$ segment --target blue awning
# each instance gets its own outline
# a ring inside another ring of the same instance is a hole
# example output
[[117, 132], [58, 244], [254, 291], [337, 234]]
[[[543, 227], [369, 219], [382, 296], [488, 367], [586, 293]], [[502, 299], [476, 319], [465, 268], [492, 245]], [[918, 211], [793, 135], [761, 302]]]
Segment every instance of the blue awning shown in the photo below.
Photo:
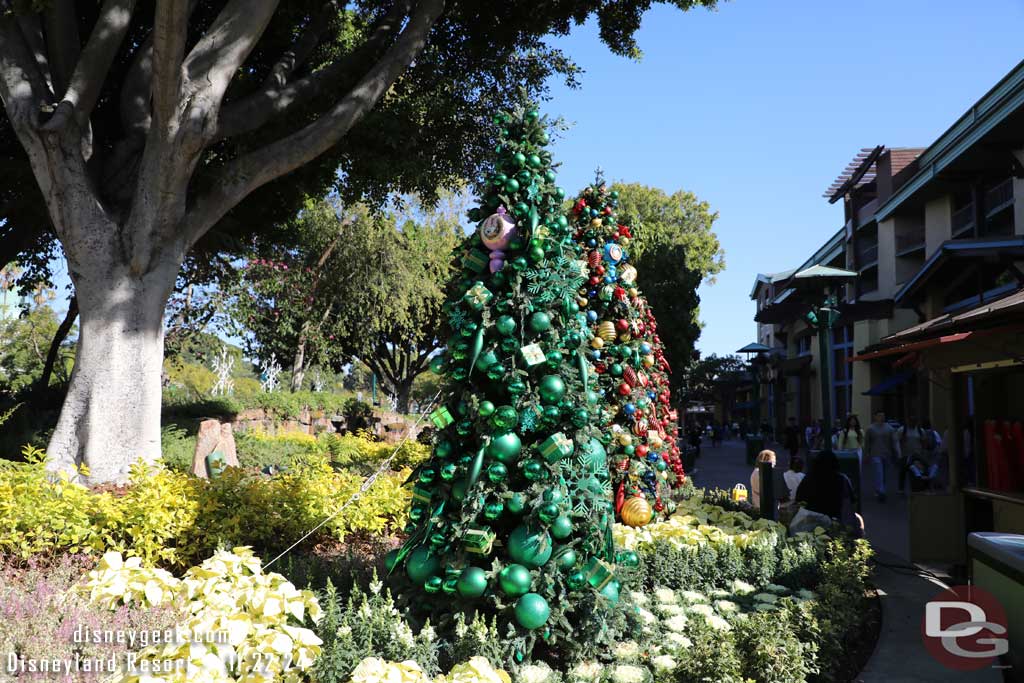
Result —
[[887, 378], [878, 384], [870, 388], [868, 391], [862, 392], [862, 395], [871, 396], [878, 396], [890, 393], [894, 389], [907, 381], [915, 374], [913, 370], [907, 370]]

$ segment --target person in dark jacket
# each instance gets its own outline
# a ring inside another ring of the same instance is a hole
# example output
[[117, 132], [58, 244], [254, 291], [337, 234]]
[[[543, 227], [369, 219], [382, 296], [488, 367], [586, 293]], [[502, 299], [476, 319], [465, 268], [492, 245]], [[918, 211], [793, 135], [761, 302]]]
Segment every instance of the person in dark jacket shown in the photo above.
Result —
[[811, 462], [810, 471], [798, 486], [795, 497], [796, 503], [801, 503], [810, 511], [825, 515], [850, 527], [859, 535], [863, 535], [863, 520], [854, 512], [855, 504], [853, 487], [848, 477], [840, 472], [839, 461], [835, 453], [830, 450], [824, 450]]

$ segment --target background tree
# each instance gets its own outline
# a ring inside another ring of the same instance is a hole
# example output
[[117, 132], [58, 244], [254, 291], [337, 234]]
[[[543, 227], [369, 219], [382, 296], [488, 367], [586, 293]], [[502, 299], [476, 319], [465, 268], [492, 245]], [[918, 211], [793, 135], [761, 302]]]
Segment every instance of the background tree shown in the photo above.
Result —
[[234, 314], [247, 335], [247, 352], [251, 357], [268, 358], [273, 354], [291, 365], [291, 390], [301, 390], [307, 369], [315, 364], [338, 368], [353, 361], [367, 366], [396, 395], [399, 412], [407, 412], [414, 380], [427, 369], [429, 356], [441, 346], [438, 334], [444, 283], [450, 278], [450, 254], [460, 231], [454, 210], [432, 210], [411, 201], [403, 202], [401, 211], [371, 213], [364, 204], [344, 210], [329, 201], [312, 201], [291, 226], [297, 246], [249, 263], [233, 301]]
[[698, 288], [702, 282], [713, 283], [716, 275], [725, 268], [724, 252], [713, 229], [718, 213], [711, 210], [710, 205], [689, 192], [680, 189], [670, 195], [661, 189], [636, 183], [614, 183], [610, 189], [618, 193], [620, 214], [626, 223], [637, 228], [629, 248], [634, 264], [644, 275], [644, 291], [661, 326], [659, 331], [666, 348], [666, 354], [673, 368], [673, 389], [679, 391], [682, 387], [682, 373], [694, 358], [694, 347], [700, 333]]
[[[307, 193], [317, 196], [335, 183], [344, 198], [384, 198], [390, 192], [431, 191], [458, 178], [473, 177], [496, 132], [483, 114], [509, 107], [515, 83], [537, 93], [552, 73], [574, 78], [575, 64], [543, 40], [597, 14], [602, 40], [617, 54], [637, 54], [632, 36], [651, 0], [494, 3], [483, 13], [476, 1], [406, 0], [349, 3], [318, 0], [177, 0], [0, 1], [0, 95], [8, 118], [0, 125], [1, 165], [18, 186], [1, 194], [3, 236], [38, 254], [52, 248], [54, 234], [65, 252], [80, 311], [80, 342], [67, 398], [48, 450], [53, 470], [88, 464], [93, 481], [124, 479], [134, 458], [158, 458], [164, 308], [186, 254], [215, 227], [242, 234], [293, 213]], [[262, 191], [258, 202], [243, 203], [254, 191], [291, 172], [293, 176]], [[672, 0], [681, 9], [714, 4], [714, 0]], [[24, 181], [31, 170], [37, 189]]]
[[711, 354], [698, 360], [689, 365], [684, 372], [682, 383], [684, 387], [684, 399], [689, 402], [710, 403], [721, 399], [720, 388], [725, 383], [738, 380], [746, 370], [746, 362], [738, 356], [734, 355], [719, 356], [715, 354]]

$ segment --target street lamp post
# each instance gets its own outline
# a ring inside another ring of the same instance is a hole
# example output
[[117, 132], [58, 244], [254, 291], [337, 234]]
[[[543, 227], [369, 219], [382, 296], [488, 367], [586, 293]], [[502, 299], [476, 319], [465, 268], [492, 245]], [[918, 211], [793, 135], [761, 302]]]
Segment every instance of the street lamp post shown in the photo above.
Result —
[[764, 440], [761, 431], [761, 418], [760, 405], [761, 401], [760, 388], [762, 377], [762, 370], [767, 362], [766, 353], [772, 350], [761, 343], [753, 342], [736, 351], [747, 356], [749, 370], [752, 377], [752, 420], [754, 425], [746, 437], [748, 462], [752, 462], [757, 452], [763, 448]]

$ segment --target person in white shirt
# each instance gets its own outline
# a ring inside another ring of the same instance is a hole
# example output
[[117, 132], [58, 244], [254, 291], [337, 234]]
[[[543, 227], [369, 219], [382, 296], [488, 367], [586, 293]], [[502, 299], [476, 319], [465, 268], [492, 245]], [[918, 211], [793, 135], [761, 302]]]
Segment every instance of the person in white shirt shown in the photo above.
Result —
[[774, 451], [765, 449], [761, 451], [757, 457], [754, 469], [751, 475], [750, 498], [750, 502], [755, 509], [760, 509], [760, 501], [761, 481], [760, 464], [765, 462], [770, 463], [773, 469], [776, 464], [776, 455]]
[[804, 469], [804, 462], [802, 458], [798, 456], [790, 457], [789, 469], [784, 473], [783, 477], [787, 488], [789, 501], [794, 501], [795, 499], [797, 488], [805, 476]]

